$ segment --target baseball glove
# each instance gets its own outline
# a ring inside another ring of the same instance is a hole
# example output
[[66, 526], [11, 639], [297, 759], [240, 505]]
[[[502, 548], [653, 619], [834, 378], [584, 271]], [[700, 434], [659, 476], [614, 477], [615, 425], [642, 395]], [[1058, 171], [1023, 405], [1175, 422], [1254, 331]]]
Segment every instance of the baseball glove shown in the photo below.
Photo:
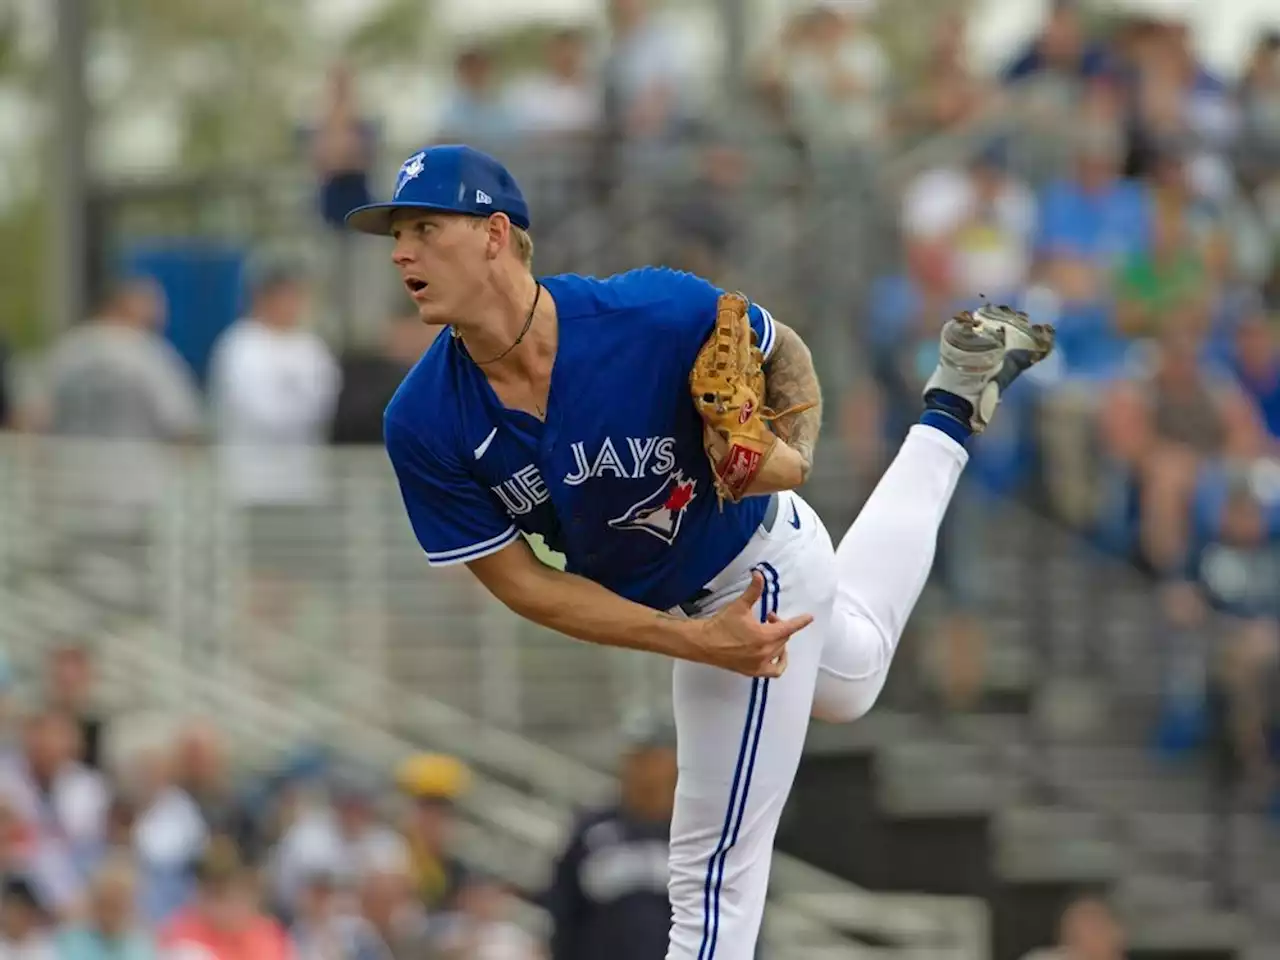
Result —
[[774, 450], [778, 439], [770, 425], [770, 421], [808, 409], [814, 404], [800, 405], [778, 414], [765, 405], [766, 381], [763, 369], [763, 356], [750, 325], [748, 314], [749, 302], [741, 294], [724, 294], [718, 298], [715, 328], [698, 353], [689, 380], [693, 402], [706, 427], [705, 450], [710, 461], [721, 509], [725, 499], [739, 502]]

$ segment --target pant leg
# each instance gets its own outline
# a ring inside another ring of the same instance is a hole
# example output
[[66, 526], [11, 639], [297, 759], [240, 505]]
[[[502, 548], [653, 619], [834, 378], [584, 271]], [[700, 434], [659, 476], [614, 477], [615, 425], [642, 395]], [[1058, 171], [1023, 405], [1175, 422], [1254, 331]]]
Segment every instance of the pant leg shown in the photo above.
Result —
[[[882, 688], [897, 642], [931, 570], [940, 523], [968, 456], [962, 447], [932, 427], [916, 426], [836, 551], [816, 515], [796, 496], [784, 501], [772, 540], [767, 537], [723, 599], [730, 599], [744, 586], [751, 566], [762, 568], [767, 578], [760, 616], [775, 610], [783, 617], [809, 612], [815, 622], [788, 643], [788, 671], [776, 681], [753, 680], [680, 660], [674, 667], [674, 697], [680, 770], [672, 828], [670, 878], [673, 924], [667, 960], [751, 960], [763, 912], [774, 835], [801, 756], [809, 713], [829, 719], [853, 720], [867, 712]], [[788, 535], [790, 503], [804, 536]]]
[[783, 618], [809, 612], [816, 621], [789, 641], [787, 670], [778, 680], [753, 679], [681, 660], [674, 665], [674, 696], [679, 772], [671, 834], [669, 889], [674, 917], [667, 960], [753, 960], [767, 893], [771, 854], [777, 826], [798, 766], [812, 706], [814, 684], [835, 589], [834, 551], [829, 536], [812, 510], [799, 497], [786, 497], [772, 535], [748, 547], [750, 565], [744, 565], [735, 583], [725, 585], [724, 601], [744, 590], [752, 567], [760, 569], [767, 581], [759, 615], [775, 611]]
[[813, 716], [842, 723], [856, 719], [869, 711], [882, 689], [901, 634], [931, 571], [940, 525], [968, 457], [964, 449], [940, 431], [928, 426], [913, 426], [898, 453], [837, 548], [835, 606], [825, 638], [815, 692]]

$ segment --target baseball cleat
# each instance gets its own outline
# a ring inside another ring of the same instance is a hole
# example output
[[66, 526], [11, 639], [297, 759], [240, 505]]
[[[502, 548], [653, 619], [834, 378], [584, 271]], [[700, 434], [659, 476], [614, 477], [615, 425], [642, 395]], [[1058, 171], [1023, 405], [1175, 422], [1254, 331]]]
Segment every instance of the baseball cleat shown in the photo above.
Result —
[[1053, 326], [1030, 323], [1027, 315], [1006, 306], [985, 305], [976, 311], [962, 312], [947, 322], [942, 330], [939, 364], [923, 390], [926, 407], [938, 410], [965, 423], [976, 433], [981, 433], [989, 423], [1003, 393], [1020, 374], [1046, 357], [1053, 349], [1055, 332]]

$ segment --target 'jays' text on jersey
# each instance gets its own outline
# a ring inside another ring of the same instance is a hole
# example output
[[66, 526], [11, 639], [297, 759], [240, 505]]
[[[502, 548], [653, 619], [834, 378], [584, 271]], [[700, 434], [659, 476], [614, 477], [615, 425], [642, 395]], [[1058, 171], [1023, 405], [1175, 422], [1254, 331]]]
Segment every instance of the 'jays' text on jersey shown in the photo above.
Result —
[[[566, 275], [541, 279], [557, 306], [559, 331], [545, 422], [503, 406], [459, 339], [439, 336], [402, 384], [385, 412], [385, 440], [415, 533], [433, 565], [469, 562], [500, 550], [522, 534], [541, 534], [549, 547], [565, 555], [569, 570], [654, 609], [668, 609], [689, 599], [741, 551], [763, 519], [768, 499], [756, 496], [720, 509], [702, 442], [703, 425], [688, 395], [688, 377], [696, 356], [712, 329], [720, 290], [694, 275], [658, 268], [644, 268], [605, 279]], [[767, 358], [775, 341], [775, 324], [767, 310], [751, 305], [751, 325]]]

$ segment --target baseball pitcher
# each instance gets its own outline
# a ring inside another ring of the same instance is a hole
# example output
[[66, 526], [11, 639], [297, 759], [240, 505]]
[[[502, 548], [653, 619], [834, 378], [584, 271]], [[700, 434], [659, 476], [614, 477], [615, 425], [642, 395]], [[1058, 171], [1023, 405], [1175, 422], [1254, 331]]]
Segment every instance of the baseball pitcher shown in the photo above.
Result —
[[[385, 413], [385, 439], [411, 523], [431, 565], [465, 564], [493, 595], [523, 617], [586, 642], [651, 651], [673, 658], [679, 775], [671, 838], [669, 891], [673, 909], [668, 960], [748, 960], [753, 956], [766, 895], [773, 838], [800, 759], [809, 717], [850, 722], [868, 712], [882, 687], [899, 637], [930, 571], [939, 524], [967, 459], [966, 442], [984, 429], [1008, 383], [1051, 351], [1054, 332], [1003, 306], [962, 314], [944, 325], [940, 364], [924, 390], [924, 411], [852, 527], [834, 544], [819, 518], [796, 491], [810, 471], [823, 408], [810, 353], [798, 335], [762, 306], [686, 273], [647, 267], [604, 279], [568, 275], [534, 278], [529, 210], [516, 182], [496, 159], [465, 146], [436, 146], [416, 153], [401, 166], [392, 200], [356, 209], [347, 218], [353, 228], [394, 238], [392, 258], [424, 323], [449, 326], [408, 375]], [[537, 535], [568, 559], [563, 572], [540, 563], [523, 535]]]

